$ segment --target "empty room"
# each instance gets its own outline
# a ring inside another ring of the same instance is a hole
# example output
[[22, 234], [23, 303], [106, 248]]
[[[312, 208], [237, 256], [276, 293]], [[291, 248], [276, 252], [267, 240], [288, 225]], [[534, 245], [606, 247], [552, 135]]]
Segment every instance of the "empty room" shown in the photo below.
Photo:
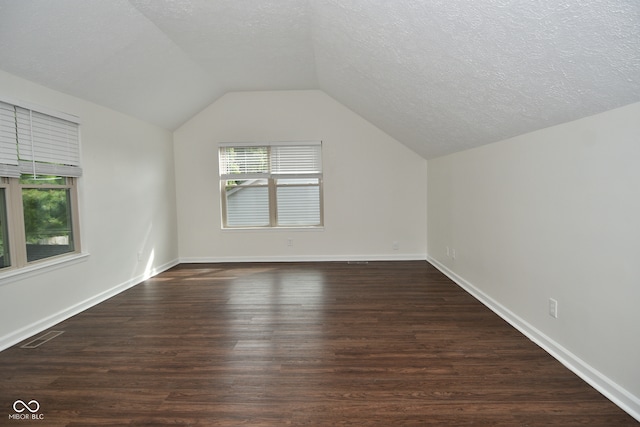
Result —
[[640, 423], [640, 107], [640, 3], [630, 0], [335, 1], [331, 0], [0, 0], [0, 425], [15, 426], [341, 426], [631, 426]]

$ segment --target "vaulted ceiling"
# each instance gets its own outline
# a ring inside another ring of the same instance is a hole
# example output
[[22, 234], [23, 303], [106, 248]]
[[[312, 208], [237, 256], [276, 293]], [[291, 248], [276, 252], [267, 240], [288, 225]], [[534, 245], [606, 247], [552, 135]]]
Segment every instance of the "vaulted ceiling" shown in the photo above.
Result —
[[634, 0], [136, 0], [0, 0], [0, 69], [52, 88], [120, 111], [173, 130], [228, 91], [321, 89], [427, 159], [477, 146], [640, 101], [640, 1]]

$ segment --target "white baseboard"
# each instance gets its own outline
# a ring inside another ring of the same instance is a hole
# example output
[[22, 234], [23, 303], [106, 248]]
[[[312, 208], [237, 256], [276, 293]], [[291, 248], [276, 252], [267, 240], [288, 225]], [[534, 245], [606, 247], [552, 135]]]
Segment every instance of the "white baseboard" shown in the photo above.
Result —
[[133, 278], [112, 288], [107, 290], [47, 317], [24, 327], [0, 338], [0, 351], [10, 347], [53, 326], [106, 300], [178, 264], [178, 260], [173, 260], [148, 272]]
[[539, 346], [590, 385], [638, 421], [640, 421], [640, 398], [632, 394], [565, 348], [528, 323], [504, 306], [497, 302], [472, 284], [452, 271], [434, 258], [428, 256], [427, 261], [503, 319]]
[[274, 256], [244, 257], [186, 257], [180, 258], [180, 263], [215, 263], [268, 262], [337, 262], [360, 261], [426, 261], [426, 254], [384, 254], [382, 255], [310, 255], [312, 256], [302, 255]]

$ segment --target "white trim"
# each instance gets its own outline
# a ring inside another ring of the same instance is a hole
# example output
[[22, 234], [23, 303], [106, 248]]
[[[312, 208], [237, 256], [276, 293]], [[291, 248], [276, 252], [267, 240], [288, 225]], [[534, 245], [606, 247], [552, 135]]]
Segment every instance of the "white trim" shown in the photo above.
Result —
[[320, 225], [318, 226], [275, 226], [277, 227], [264, 226], [246, 227], [248, 226], [236, 227], [221, 227], [220, 231], [224, 233], [229, 232], [248, 232], [265, 231], [269, 232], [282, 231], [290, 231], [294, 232], [303, 231], [321, 232], [325, 230], [325, 225]]
[[270, 256], [260, 256], [252, 257], [248, 256], [228, 257], [180, 257], [180, 263], [238, 263], [269, 262], [337, 262], [360, 261], [426, 261], [426, 254], [388, 254], [386, 255], [292, 255]]
[[9, 268], [5, 271], [0, 271], [0, 286], [10, 283], [17, 280], [22, 280], [37, 275], [46, 273], [50, 271], [72, 265], [85, 260], [91, 255], [87, 252], [83, 252], [81, 253], [65, 254], [49, 258], [45, 261], [31, 263], [26, 266], [13, 269]]
[[59, 312], [33, 323], [0, 338], [0, 351], [4, 350], [28, 338], [45, 330], [110, 298], [145, 281], [147, 279], [171, 268], [178, 264], [178, 260], [174, 260], [163, 265], [156, 267], [149, 273], [144, 273], [114, 287], [60, 311]]
[[640, 398], [631, 393], [594, 368], [571, 352], [486, 294], [469, 282], [432, 257], [428, 255], [426, 260], [448, 277], [458, 285], [540, 347], [574, 373], [634, 418], [640, 422]]
[[313, 146], [322, 145], [322, 140], [303, 140], [297, 141], [293, 141], [256, 141], [250, 142], [246, 141], [238, 142], [222, 142], [218, 144], [218, 148], [231, 147], [254, 147], [277, 146]]
[[[220, 180], [267, 180], [271, 177], [271, 173], [247, 173], [243, 174], [239, 173], [237, 174], [224, 174], [220, 175]], [[260, 184], [265, 186], [267, 184]]]
[[32, 103], [24, 101], [18, 100], [14, 100], [3, 95], [0, 96], [0, 101], [29, 110], [35, 111], [41, 113], [64, 120], [80, 125], [81, 121], [79, 117], [75, 115]]

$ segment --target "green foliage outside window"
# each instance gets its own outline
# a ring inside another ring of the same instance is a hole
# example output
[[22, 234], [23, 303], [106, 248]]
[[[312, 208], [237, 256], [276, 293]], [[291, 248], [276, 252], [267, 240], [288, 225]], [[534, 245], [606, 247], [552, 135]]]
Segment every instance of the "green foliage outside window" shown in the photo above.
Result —
[[64, 236], [68, 237], [71, 229], [69, 199], [67, 189], [41, 189], [27, 188], [23, 190], [23, 200], [24, 218], [26, 238], [28, 244], [35, 244], [40, 242], [44, 239], [49, 239]]
[[27, 245], [68, 245], [71, 241], [71, 211], [69, 190], [65, 188], [55, 188], [66, 184], [66, 178], [58, 176], [28, 175], [22, 175], [19, 183], [23, 185], [22, 194], [25, 235]]

